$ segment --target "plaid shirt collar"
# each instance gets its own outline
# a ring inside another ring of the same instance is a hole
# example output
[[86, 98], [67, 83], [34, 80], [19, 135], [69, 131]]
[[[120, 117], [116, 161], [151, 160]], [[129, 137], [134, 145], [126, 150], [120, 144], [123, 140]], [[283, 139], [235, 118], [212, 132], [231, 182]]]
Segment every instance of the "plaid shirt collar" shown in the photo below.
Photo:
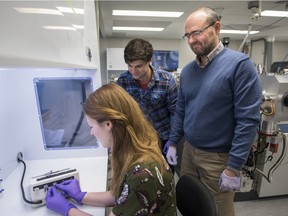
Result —
[[207, 56], [201, 56], [201, 63], [200, 60], [200, 56], [197, 56], [196, 59], [197, 63], [199, 67], [203, 68], [207, 66], [209, 62], [211, 62], [215, 56], [219, 54], [220, 52], [224, 50], [224, 46], [220, 40], [218, 44]]

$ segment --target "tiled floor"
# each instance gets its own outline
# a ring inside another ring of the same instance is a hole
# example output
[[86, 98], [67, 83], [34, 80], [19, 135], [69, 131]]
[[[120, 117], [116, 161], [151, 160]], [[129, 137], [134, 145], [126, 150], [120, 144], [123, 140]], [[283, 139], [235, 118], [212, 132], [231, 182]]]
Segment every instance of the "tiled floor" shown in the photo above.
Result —
[[279, 197], [275, 197], [263, 198], [257, 200], [247, 201], [235, 202], [235, 204], [236, 216], [288, 216], [288, 196], [284, 196]]
[[[274, 198], [276, 197], [272, 198], [268, 198], [250, 201], [247, 201], [235, 202], [235, 206], [236, 216], [288, 216], [288, 197], [282, 197]], [[177, 216], [183, 216], [178, 212]]]

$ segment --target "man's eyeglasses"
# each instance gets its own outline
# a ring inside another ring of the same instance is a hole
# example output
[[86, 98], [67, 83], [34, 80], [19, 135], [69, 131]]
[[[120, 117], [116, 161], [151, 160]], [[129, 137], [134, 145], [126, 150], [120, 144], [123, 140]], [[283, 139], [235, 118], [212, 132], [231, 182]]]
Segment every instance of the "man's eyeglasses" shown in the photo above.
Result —
[[191, 31], [193, 32], [187, 33], [181, 38], [188, 39], [192, 36], [193, 37], [195, 37], [200, 36], [202, 33], [203, 32], [207, 29], [215, 24], [217, 22], [214, 22], [208, 25], [208, 26], [201, 30]]

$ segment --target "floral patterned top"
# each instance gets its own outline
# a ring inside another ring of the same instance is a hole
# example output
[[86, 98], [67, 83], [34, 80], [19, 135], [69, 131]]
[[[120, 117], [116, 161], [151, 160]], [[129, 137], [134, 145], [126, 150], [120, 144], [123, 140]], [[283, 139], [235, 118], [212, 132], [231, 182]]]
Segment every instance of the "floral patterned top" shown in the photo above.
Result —
[[143, 216], [147, 215], [170, 216], [177, 216], [176, 203], [175, 184], [173, 175], [168, 166], [167, 171], [161, 174], [156, 163], [148, 163], [144, 163], [140, 163], [133, 167], [127, 174], [116, 198], [115, 205], [111, 211], [117, 216]]

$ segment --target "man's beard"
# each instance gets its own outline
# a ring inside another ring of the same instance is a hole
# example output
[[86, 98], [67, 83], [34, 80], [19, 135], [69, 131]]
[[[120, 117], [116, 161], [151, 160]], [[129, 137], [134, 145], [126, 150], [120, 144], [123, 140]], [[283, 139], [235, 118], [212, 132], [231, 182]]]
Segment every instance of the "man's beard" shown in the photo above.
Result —
[[198, 56], [200, 57], [201, 56], [207, 56], [215, 47], [214, 43], [210, 43], [209, 46], [205, 47], [202, 46], [202, 43], [198, 43], [200, 46], [201, 44], [202, 49], [199, 50], [198, 48], [195, 52], [192, 45], [191, 47], [192, 51]]

